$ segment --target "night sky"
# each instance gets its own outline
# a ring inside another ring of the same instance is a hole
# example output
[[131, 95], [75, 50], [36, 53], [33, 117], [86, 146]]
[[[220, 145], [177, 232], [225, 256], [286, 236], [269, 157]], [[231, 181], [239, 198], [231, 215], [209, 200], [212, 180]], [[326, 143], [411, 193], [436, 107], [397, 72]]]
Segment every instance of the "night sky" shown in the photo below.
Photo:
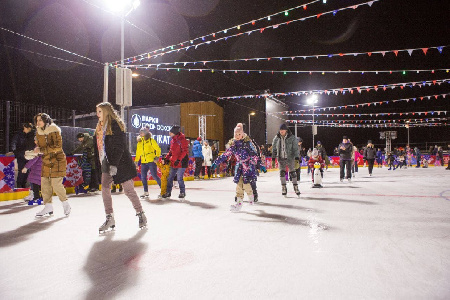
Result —
[[[0, 26], [90, 58], [93, 62], [0, 30], [0, 99], [65, 107], [83, 112], [93, 111], [97, 103], [102, 101], [103, 85], [103, 66], [97, 62], [111, 62], [120, 59], [120, 19], [102, 9], [109, 9], [104, 0], [61, 0], [57, 1], [19, 0], [0, 1]], [[230, 39], [154, 59], [149, 62], [193, 61], [260, 57], [306, 55], [408, 49], [450, 45], [450, 28], [448, 18], [450, 11], [450, 0], [413, 1], [399, 0], [382, 0], [371, 5], [307, 20]], [[196, 101], [216, 101], [217, 97], [239, 95], [267, 89], [273, 92], [283, 92], [318, 89], [326, 89], [450, 78], [450, 72], [429, 72], [397, 74], [246, 74], [152, 70], [138, 69], [141, 76], [133, 81], [133, 104], [137, 106]], [[225, 0], [179, 0], [153, 1], [141, 0], [141, 5], [126, 18], [140, 29], [126, 23], [125, 32], [125, 58], [198, 37], [278, 12], [311, 1]], [[197, 67], [222, 69], [309, 70], [349, 70], [433, 69], [450, 68], [450, 48], [444, 48], [441, 54], [434, 48], [425, 55], [421, 52], [378, 55], [353, 56], [313, 59], [292, 59], [252, 62], [215, 63]], [[450, 83], [439, 86], [339, 95], [321, 95], [317, 106], [336, 106], [449, 93]], [[448, 98], [359, 108], [350, 112], [368, 113], [385, 112], [406, 112], [450, 109]], [[253, 27], [260, 27], [365, 2], [346, 0], [328, 0], [326, 4], [320, 2], [298, 10], [256, 23]], [[318, 139], [335, 145], [344, 134], [352, 136], [354, 141], [361, 144], [372, 138], [377, 144], [380, 129], [319, 128]], [[411, 142], [450, 141], [448, 126], [432, 128], [411, 129]], [[240, 100], [218, 102], [229, 110], [240, 111], [244, 120], [250, 110], [260, 110], [257, 100]], [[306, 96], [290, 96], [281, 98], [292, 110], [305, 109]], [[109, 96], [111, 102], [114, 98], [114, 73], [111, 69]], [[311, 139], [310, 126], [299, 131], [306, 141]], [[397, 142], [406, 143], [406, 130], [401, 128], [402, 133]], [[253, 26], [245, 25], [240, 30], [245, 31]], [[58, 60], [49, 56], [72, 61]]]

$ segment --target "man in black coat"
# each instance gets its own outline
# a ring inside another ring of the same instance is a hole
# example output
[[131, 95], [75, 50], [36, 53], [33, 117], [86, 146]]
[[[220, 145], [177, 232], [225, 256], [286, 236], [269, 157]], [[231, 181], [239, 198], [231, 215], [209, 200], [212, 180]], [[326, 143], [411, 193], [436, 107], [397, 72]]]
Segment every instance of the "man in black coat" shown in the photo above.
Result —
[[342, 143], [339, 144], [340, 166], [340, 181], [342, 182], [344, 178], [345, 174], [345, 167], [347, 170], [347, 178], [350, 183], [351, 181], [351, 174], [352, 158], [352, 154], [353, 146], [349, 141], [346, 135], [345, 137], [344, 135]]
[[20, 171], [24, 168], [27, 161], [25, 158], [25, 151], [32, 150], [35, 148], [35, 143], [34, 141], [35, 133], [33, 125], [29, 123], [22, 124], [22, 131], [15, 134], [12, 140], [11, 145], [11, 150], [14, 154], [17, 161], [19, 171], [16, 184], [17, 184], [17, 188], [25, 188], [27, 180], [28, 173], [23, 173]]

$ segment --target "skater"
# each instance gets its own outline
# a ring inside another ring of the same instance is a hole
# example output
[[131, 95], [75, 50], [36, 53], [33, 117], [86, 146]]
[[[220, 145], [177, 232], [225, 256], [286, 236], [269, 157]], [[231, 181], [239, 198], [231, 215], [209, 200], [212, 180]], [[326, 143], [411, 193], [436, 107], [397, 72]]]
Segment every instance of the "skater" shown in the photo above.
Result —
[[[261, 154], [260, 147], [256, 142], [255, 140], [250, 137], [250, 145], [253, 151], [256, 153], [257, 156], [256, 173], [258, 177], [261, 170], [265, 173], [267, 172], [264, 166], [262, 166], [262, 159]], [[257, 187], [256, 180], [250, 180], [251, 188], [252, 186], [253, 195], [254, 197], [253, 202], [258, 202], [259, 198], [258, 192], [257, 191]]]
[[80, 143], [80, 145], [74, 149], [71, 153], [68, 153], [68, 156], [72, 156], [74, 154], [81, 153], [82, 155], [81, 163], [83, 174], [83, 187], [89, 186], [89, 191], [94, 192], [99, 190], [99, 181], [98, 179], [99, 175], [95, 166], [94, 144], [93, 137], [87, 133], [78, 133], [77, 138]]
[[441, 146], [439, 146], [438, 149], [436, 156], [436, 163], [439, 159], [440, 162], [440, 166], [444, 166], [443, 150]]
[[[363, 158], [368, 164], [369, 177], [370, 176], [372, 176], [372, 174], [375, 158], [377, 155], [377, 154], [371, 140], [368, 140], [368, 142], [367, 146], [364, 150]], [[377, 160], [378, 162], [378, 158], [377, 156]]]
[[281, 124], [279, 132], [273, 139], [272, 158], [272, 167], [276, 166], [275, 165], [275, 159], [278, 159], [279, 168], [280, 172], [280, 179], [282, 187], [282, 195], [286, 196], [287, 194], [286, 177], [285, 179], [286, 171], [286, 167], [288, 167], [290, 180], [293, 182], [293, 187], [295, 192], [299, 197], [300, 193], [298, 186], [297, 175], [296, 171], [300, 166], [299, 155], [299, 151], [297, 142], [296, 138], [289, 129], [286, 124]]
[[29, 169], [28, 179], [27, 177], [28, 182], [30, 182], [33, 193], [33, 197], [27, 201], [29, 205], [38, 204], [40, 205], [42, 200], [41, 193], [41, 183], [42, 161], [42, 157], [33, 151], [29, 150], [25, 152], [25, 157], [28, 161], [25, 166], [21, 171], [26, 174]]
[[44, 113], [39, 113], [34, 118], [37, 129], [36, 135], [38, 147], [35, 148], [35, 153], [42, 154], [41, 187], [41, 192], [45, 206], [41, 211], [36, 214], [36, 217], [40, 217], [53, 214], [53, 208], [52, 201], [53, 191], [57, 195], [62, 203], [65, 215], [70, 216], [71, 208], [67, 199], [66, 191], [62, 181], [66, 175], [66, 168], [67, 164], [66, 160], [66, 156], [62, 148], [62, 142], [61, 129], [55, 124], [53, 122], [49, 115]]
[[358, 150], [356, 146], [353, 146], [353, 150], [352, 155], [353, 158], [352, 163], [352, 174], [355, 178], [357, 176], [354, 174], [358, 172], [358, 164], [359, 158], [361, 158], [363, 157]]
[[345, 177], [350, 183], [351, 181], [351, 173], [352, 157], [353, 145], [348, 141], [347, 136], [343, 136], [343, 140], [341, 144], [339, 145], [340, 163], [340, 181], [343, 182], [345, 174], [345, 168], [347, 171], [347, 177]]
[[395, 158], [394, 154], [391, 150], [391, 152], [388, 152], [388, 155], [386, 159], [387, 161], [388, 166], [389, 166], [388, 170], [396, 170], [395, 161], [396, 161]]
[[170, 137], [171, 135], [170, 149], [168, 153], [165, 158], [165, 164], [170, 164], [170, 170], [167, 185], [167, 189], [166, 193], [162, 195], [162, 198], [170, 198], [173, 186], [175, 175], [177, 178], [180, 190], [179, 197], [180, 200], [184, 199], [186, 195], [185, 191], [184, 174], [189, 162], [188, 151], [188, 143], [184, 135], [180, 130], [180, 126], [174, 125], [169, 132]]
[[[215, 143], [211, 146], [212, 156], [212, 161], [215, 161], [217, 158], [219, 154], [218, 148], [217, 150]], [[215, 178], [217, 177], [218, 179], [220, 176], [220, 170], [219, 166], [216, 166], [216, 168], [212, 168], [211, 173], [212, 171], [212, 177]]]
[[[312, 150], [313, 149], [309, 148], [306, 155], [306, 161], [309, 161], [310, 157], [311, 159], [312, 154]], [[307, 173], [309, 174], [311, 170], [311, 169], [308, 163], [307, 169]]]
[[420, 168], [421, 158], [422, 160], [420, 149], [417, 147], [414, 148], [414, 152], [416, 159], [416, 168]]
[[158, 161], [161, 154], [161, 149], [155, 139], [153, 139], [148, 127], [144, 127], [140, 129], [139, 135], [137, 139], [138, 143], [137, 142], [135, 161], [136, 167], [140, 160], [141, 166], [141, 180], [143, 184], [144, 194], [139, 197], [142, 199], [149, 199], [148, 184], [147, 177], [149, 170], [151, 175], [156, 182], [161, 188], [161, 181], [157, 173], [157, 166], [154, 160]]
[[228, 142], [229, 147], [225, 152], [214, 161], [213, 166], [219, 165], [220, 163], [224, 162], [232, 156], [236, 157], [236, 169], [234, 179], [233, 181], [237, 184], [236, 189], [236, 203], [229, 208], [233, 212], [241, 211], [244, 195], [244, 190], [247, 194], [251, 206], [254, 201], [254, 194], [250, 183], [257, 180], [257, 175], [256, 171], [258, 158], [257, 154], [253, 147], [250, 138], [243, 132], [243, 123], [238, 123], [234, 129], [234, 138]]
[[208, 141], [205, 141], [202, 148], [202, 154], [204, 159], [203, 162], [201, 174], [202, 177], [205, 176], [205, 169], [206, 167], [206, 172], [209, 180], [211, 177], [211, 167], [213, 159], [212, 150], [210, 146], [209, 145]]
[[96, 113], [98, 118], [98, 122], [95, 133], [94, 148], [97, 167], [98, 165], [102, 172], [102, 195], [106, 217], [106, 221], [99, 227], [99, 233], [115, 227], [115, 223], [111, 192], [109, 188], [113, 182], [116, 184], [122, 184], [125, 194], [131, 202], [136, 212], [139, 222], [139, 228], [145, 227], [147, 223], [147, 219], [143, 210], [137, 194], [134, 188], [134, 179], [137, 175], [136, 169], [126, 144], [125, 125], [109, 101], [97, 104]]
[[376, 153], [376, 157], [377, 165], [378, 168], [382, 168], [383, 164], [383, 154], [380, 148], [379, 147]]
[[32, 124], [28, 123], [24, 123], [22, 126], [22, 130], [13, 136], [11, 143], [11, 150], [14, 155], [17, 162], [19, 172], [16, 183], [17, 188], [26, 188], [26, 185], [28, 173], [22, 173], [21, 171], [24, 167], [27, 162], [25, 158], [25, 151], [32, 150], [35, 148], [34, 138], [35, 134], [35, 128]]
[[162, 195], [165, 195], [167, 191], [167, 184], [170, 171], [170, 164], [165, 164], [166, 160], [165, 158], [160, 161], [156, 162], [157, 167], [161, 170], [161, 176], [160, 181], [161, 179], [161, 183], [160, 187], [161, 187], [160, 193], [158, 196], [158, 198], [162, 198]]
[[195, 166], [194, 179], [200, 179], [200, 177], [199, 176], [202, 168], [203, 158], [201, 142], [201, 137], [198, 137], [194, 142], [192, 152], [193, 150], [193, 155], [195, 159]]
[[321, 178], [323, 178], [323, 169], [325, 165], [325, 163], [321, 155], [320, 156], [320, 152], [318, 149], [314, 149], [311, 157], [308, 162], [308, 163], [313, 171], [312, 172], [312, 181], [314, 185], [315, 183], [314, 179], [315, 173], [315, 165], [316, 163], [320, 164], [319, 170], [321, 174]]

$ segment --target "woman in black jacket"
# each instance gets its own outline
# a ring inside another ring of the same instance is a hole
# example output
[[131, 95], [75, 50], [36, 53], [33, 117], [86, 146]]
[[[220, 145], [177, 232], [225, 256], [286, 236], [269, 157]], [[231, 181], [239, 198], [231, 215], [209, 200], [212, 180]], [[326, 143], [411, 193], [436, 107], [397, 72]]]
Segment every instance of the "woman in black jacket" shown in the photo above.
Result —
[[368, 167], [369, 175], [372, 176], [372, 174], [374, 163], [376, 156], [376, 151], [373, 145], [371, 140], [369, 140], [368, 143], [367, 147], [364, 150], [363, 159], [368, 162]]
[[112, 200], [110, 187], [112, 182], [123, 185], [125, 194], [131, 201], [139, 219], [139, 227], [142, 228], [146, 226], [147, 220], [143, 210], [138, 196], [134, 188], [134, 183], [133, 179], [137, 176], [136, 168], [126, 144], [125, 125], [109, 102], [105, 102], [98, 105], [96, 110], [99, 121], [96, 129], [94, 141], [95, 146], [94, 148], [96, 160], [96, 164], [101, 167], [102, 177], [101, 181], [102, 185], [102, 194], [106, 216], [106, 220], [99, 229], [99, 233], [115, 227], [115, 222], [113, 214]]

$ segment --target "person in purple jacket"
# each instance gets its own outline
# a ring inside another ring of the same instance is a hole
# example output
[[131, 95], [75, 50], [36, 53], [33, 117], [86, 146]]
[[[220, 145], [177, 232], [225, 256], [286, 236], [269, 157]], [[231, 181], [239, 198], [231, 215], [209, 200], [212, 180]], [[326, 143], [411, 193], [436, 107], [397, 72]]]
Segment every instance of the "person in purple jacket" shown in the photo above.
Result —
[[28, 169], [30, 172], [27, 179], [30, 183], [32, 187], [33, 193], [33, 199], [27, 202], [30, 206], [36, 203], [40, 205], [42, 201], [41, 192], [41, 176], [42, 160], [42, 156], [35, 153], [32, 149], [31, 151], [26, 151], [25, 157], [29, 161], [24, 165], [26, 166], [22, 169], [22, 173], [27, 173]]

